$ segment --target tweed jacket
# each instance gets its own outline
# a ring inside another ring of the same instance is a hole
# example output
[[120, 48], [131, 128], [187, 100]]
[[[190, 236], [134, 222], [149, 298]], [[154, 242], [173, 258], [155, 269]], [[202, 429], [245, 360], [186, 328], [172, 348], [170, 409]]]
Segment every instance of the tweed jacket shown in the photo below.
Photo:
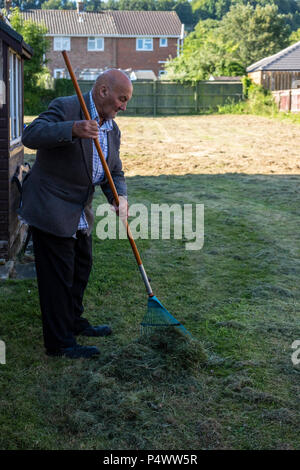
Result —
[[[92, 139], [81, 139], [72, 137], [72, 129], [74, 121], [85, 119], [76, 96], [57, 98], [50, 103], [48, 110], [44, 112], [25, 129], [22, 138], [22, 142], [26, 147], [37, 150], [36, 160], [30, 172], [25, 178], [23, 183], [22, 204], [19, 210], [19, 214], [27, 223], [44, 231], [62, 237], [70, 237], [76, 232], [83, 208], [87, 217], [90, 233], [92, 228], [93, 218], [91, 207], [94, 190], [92, 179], [93, 163], [93, 148]], [[120, 130], [113, 120], [113, 130], [108, 133], [108, 152], [107, 163], [119, 195], [127, 196], [127, 189], [119, 155], [120, 143]], [[106, 176], [100, 186], [110, 204], [114, 200]], [[90, 111], [90, 102], [89, 93], [85, 93], [84, 98], [88, 108]]]

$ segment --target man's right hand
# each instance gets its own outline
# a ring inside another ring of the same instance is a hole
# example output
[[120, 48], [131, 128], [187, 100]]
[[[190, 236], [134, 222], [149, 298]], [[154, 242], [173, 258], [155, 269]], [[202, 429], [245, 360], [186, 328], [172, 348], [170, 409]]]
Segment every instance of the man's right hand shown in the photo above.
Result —
[[79, 121], [75, 121], [72, 128], [72, 137], [98, 139], [99, 135], [98, 125], [96, 121], [94, 120], [83, 120]]

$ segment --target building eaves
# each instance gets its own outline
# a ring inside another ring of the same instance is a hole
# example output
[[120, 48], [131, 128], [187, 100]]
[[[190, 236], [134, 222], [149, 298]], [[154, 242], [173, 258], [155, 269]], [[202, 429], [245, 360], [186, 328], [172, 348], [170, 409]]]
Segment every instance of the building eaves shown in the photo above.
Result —
[[270, 70], [278, 71], [283, 70], [300, 70], [300, 41], [292, 45], [271, 56], [264, 58], [257, 62], [247, 67], [246, 71], [249, 73], [257, 71]]

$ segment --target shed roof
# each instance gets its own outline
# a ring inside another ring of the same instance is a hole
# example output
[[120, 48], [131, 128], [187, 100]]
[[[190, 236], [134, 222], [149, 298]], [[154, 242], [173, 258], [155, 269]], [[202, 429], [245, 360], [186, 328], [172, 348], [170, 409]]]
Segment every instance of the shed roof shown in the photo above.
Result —
[[27, 58], [30, 58], [33, 54], [33, 49], [28, 44], [24, 42], [23, 37], [12, 28], [6, 23], [4, 21], [0, 20], [0, 36], [1, 36], [8, 39], [8, 41], [13, 41], [14, 45], [17, 45], [17, 52], [18, 52], [23, 55]]
[[257, 62], [249, 66], [246, 70], [248, 72], [253, 72], [262, 70], [283, 71], [300, 71], [300, 41], [292, 45], [271, 56], [264, 58]]
[[75, 10], [48, 10], [28, 10], [21, 13], [26, 20], [30, 19], [36, 22], [45, 24], [48, 30], [48, 35], [77, 36], [93, 36], [95, 35], [124, 37], [129, 36], [159, 36], [180, 37], [182, 25], [176, 12], [164, 11], [116, 11], [88, 12], [78, 12]]
[[130, 79], [134, 81], [135, 80], [149, 80], [153, 81], [157, 80], [157, 78], [155, 74], [152, 70], [133, 70], [130, 74]]

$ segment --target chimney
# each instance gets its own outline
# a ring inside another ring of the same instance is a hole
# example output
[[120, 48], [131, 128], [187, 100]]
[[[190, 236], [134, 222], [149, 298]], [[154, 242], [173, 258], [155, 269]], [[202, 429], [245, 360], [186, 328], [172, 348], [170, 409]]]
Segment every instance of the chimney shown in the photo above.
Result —
[[77, 12], [80, 13], [84, 11], [84, 2], [81, 0], [76, 0], [77, 6]]

